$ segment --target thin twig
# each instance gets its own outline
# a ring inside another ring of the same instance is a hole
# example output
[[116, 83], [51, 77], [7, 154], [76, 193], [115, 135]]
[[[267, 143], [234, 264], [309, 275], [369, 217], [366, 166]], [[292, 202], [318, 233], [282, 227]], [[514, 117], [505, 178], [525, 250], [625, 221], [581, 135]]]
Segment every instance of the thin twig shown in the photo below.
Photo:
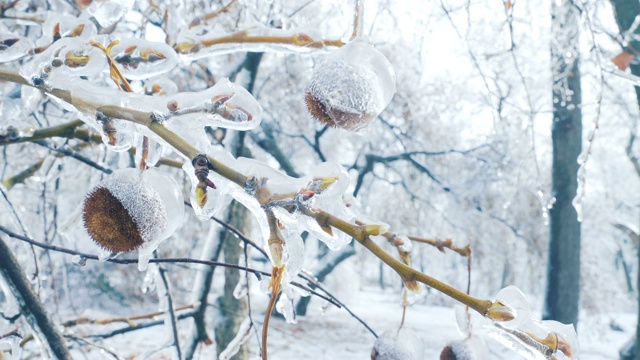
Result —
[[167, 305], [167, 311], [169, 315], [170, 324], [172, 332], [173, 344], [176, 350], [177, 356], [178, 359], [182, 359], [182, 356], [180, 348], [178, 331], [177, 328], [176, 317], [173, 305], [173, 301], [170, 290], [170, 286], [166, 274], [166, 270], [161, 265], [159, 268], [159, 274], [162, 281], [163, 286], [165, 293], [164, 295], [166, 299]]
[[[189, 258], [160, 258], [158, 259], [150, 259], [149, 263], [176, 263], [199, 264], [210, 266], [218, 266], [231, 268], [252, 273], [260, 278], [263, 276], [271, 277], [270, 273], [243, 266], [219, 262], [201, 260]], [[60, 252], [71, 255], [77, 255], [88, 260], [99, 260], [98, 256], [91, 254], [84, 253], [66, 248], [53, 245], [46, 244], [16, 233], [1, 225], [0, 226], [0, 231], [15, 239], [23, 241], [35, 246], [52, 251]], [[309, 292], [315, 296], [319, 297], [339, 308], [343, 307], [335, 299], [328, 297], [310, 289], [306, 286], [297, 282], [291, 282], [290, 284]], [[105, 261], [118, 264], [137, 264], [139, 259], [121, 259], [113, 258]]]

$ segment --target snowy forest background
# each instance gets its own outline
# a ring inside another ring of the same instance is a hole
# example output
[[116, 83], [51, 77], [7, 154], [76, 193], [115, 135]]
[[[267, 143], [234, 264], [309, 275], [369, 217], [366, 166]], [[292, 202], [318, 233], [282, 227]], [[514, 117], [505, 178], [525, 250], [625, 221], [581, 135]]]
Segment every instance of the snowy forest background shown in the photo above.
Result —
[[[303, 98], [315, 65], [336, 48], [328, 45], [321, 49], [263, 43], [225, 44], [182, 56], [175, 66], [155, 78], [130, 81], [135, 93], [149, 92], [155, 82], [179, 92], [205, 90], [225, 77], [247, 86], [262, 108], [262, 124], [247, 132], [208, 127], [204, 133], [212, 151], [224, 148], [236, 156], [248, 156], [294, 177], [310, 174], [321, 161], [337, 162], [348, 170], [351, 181], [344, 201], [366, 222], [388, 224], [392, 232], [430, 239], [447, 240], [460, 248], [472, 244], [471, 295], [490, 300], [503, 288], [515, 284], [526, 296], [537, 317], [542, 316], [547, 278], [550, 210], [555, 203], [552, 187], [553, 43], [570, 43], [580, 60], [582, 148], [578, 195], [573, 202], [581, 220], [578, 333], [581, 359], [619, 358], [618, 351], [634, 337], [638, 310], [638, 254], [640, 166], [636, 160], [639, 106], [633, 84], [640, 84], [632, 69], [621, 70], [610, 60], [634, 46], [637, 21], [621, 33], [612, 1], [412, 1], [364, 1], [362, 36], [390, 60], [396, 75], [396, 92], [389, 106], [360, 134], [326, 127], [310, 118]], [[81, 222], [82, 202], [87, 192], [111, 170], [135, 166], [136, 154], [113, 151], [90, 135], [100, 135], [94, 127], [81, 125], [82, 137], [71, 132], [19, 143], [16, 138], [33, 135], [28, 129], [49, 128], [76, 120], [79, 114], [36, 88], [4, 80], [0, 84], [0, 180], [0, 239], [6, 243], [76, 358], [212, 358], [221, 352], [241, 328], [248, 336], [236, 359], [259, 358], [259, 332], [268, 299], [255, 276], [238, 270], [184, 263], [152, 264], [142, 273], [133, 265], [88, 261], [70, 254], [30, 246], [11, 234], [82, 253], [99, 254]], [[134, 1], [21, 1], [0, 2], [0, 35], [4, 45], [11, 37], [25, 37], [34, 47], [49, 44], [57, 22], [62, 36], [83, 20], [110, 41], [137, 38], [174, 45], [194, 33], [222, 36], [246, 29], [246, 34], [310, 34], [313, 38], [348, 41], [353, 29], [355, 3], [338, 1]], [[333, 252], [312, 236], [305, 238], [304, 269], [322, 279], [324, 288], [378, 334], [398, 327], [402, 317], [402, 282], [394, 272], [356, 242]], [[295, 291], [292, 301], [279, 303], [281, 312], [297, 310], [296, 325], [277, 317], [272, 320], [269, 341], [272, 359], [367, 358], [376, 338], [355, 318], [320, 297], [301, 298]], [[182, 226], [158, 247], [157, 257], [222, 261], [270, 272], [269, 261], [220, 224], [226, 222], [260, 245], [263, 238], [253, 216], [240, 206], [230, 204], [214, 215], [221, 221], [200, 221], [188, 207]], [[465, 310], [449, 297], [425, 287], [420, 295], [411, 295], [405, 323], [424, 339], [424, 359], [436, 358], [446, 343], [464, 338], [455, 328]], [[0, 358], [46, 358], [42, 337], [29, 342], [30, 329], [4, 279], [0, 284]], [[468, 279], [468, 258], [450, 250], [414, 241], [410, 261], [415, 268], [464, 292]], [[164, 150], [158, 169], [176, 179], [187, 200], [193, 185], [175, 152]], [[490, 330], [479, 316], [472, 316], [473, 336], [487, 344], [490, 358], [515, 358], [516, 354], [489, 337]], [[552, 10], [564, 7], [576, 9], [576, 37], [559, 38], [553, 30]], [[19, 69], [38, 58], [26, 48], [7, 47], [24, 53], [10, 60], [7, 49], [0, 51], [3, 68]], [[82, 76], [94, 85], [115, 88], [106, 65]], [[383, 236], [374, 240], [392, 255], [398, 252]], [[131, 320], [132, 316], [164, 311], [173, 304], [174, 312]], [[117, 259], [136, 259], [135, 252]]]

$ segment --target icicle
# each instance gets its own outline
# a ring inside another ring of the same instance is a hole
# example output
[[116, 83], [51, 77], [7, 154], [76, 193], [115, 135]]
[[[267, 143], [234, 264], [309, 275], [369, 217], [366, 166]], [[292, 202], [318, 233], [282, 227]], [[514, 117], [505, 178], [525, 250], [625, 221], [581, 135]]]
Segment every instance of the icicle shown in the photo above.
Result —
[[251, 322], [249, 318], [246, 318], [240, 325], [238, 331], [236, 335], [222, 352], [220, 352], [218, 359], [221, 360], [227, 360], [232, 358], [236, 354], [237, 354], [243, 344], [247, 342], [250, 337], [251, 333]]

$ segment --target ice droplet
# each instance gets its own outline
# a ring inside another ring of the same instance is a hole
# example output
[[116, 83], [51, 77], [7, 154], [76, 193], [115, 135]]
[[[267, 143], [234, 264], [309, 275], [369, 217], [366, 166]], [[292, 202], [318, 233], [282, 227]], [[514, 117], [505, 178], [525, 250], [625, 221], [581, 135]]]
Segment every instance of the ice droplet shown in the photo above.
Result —
[[83, 256], [79, 255], [74, 255], [72, 258], [72, 262], [74, 265], [81, 266], [81, 267], [86, 265], [87, 261], [87, 258]]
[[115, 130], [115, 132], [107, 132], [103, 126], [100, 130], [103, 143], [112, 151], [119, 152], [124, 152], [129, 150], [133, 144], [135, 137], [133, 130], [133, 124], [128, 121], [116, 119], [110, 119], [111, 124]]
[[240, 299], [246, 296], [247, 296], [248, 292], [247, 280], [245, 276], [241, 276], [235, 288], [234, 287], [233, 295], [236, 299]]
[[[147, 263], [148, 267], [146, 272], [144, 278], [143, 282], [141, 286], [141, 290], [143, 294], [148, 294], [156, 289], [156, 279], [158, 276], [159, 270], [156, 264], [149, 264]], [[145, 270], [140, 270], [143, 271]]]
[[87, 9], [87, 10], [98, 22], [102, 27], [108, 27], [120, 20], [133, 6], [135, 2], [134, 0], [93, 0], [91, 4]]
[[8, 62], [19, 59], [27, 55], [33, 47], [33, 45], [29, 39], [24, 37], [3, 33], [5, 34], [0, 33], [0, 63]]
[[296, 318], [294, 309], [293, 298], [292, 292], [289, 286], [284, 286], [281, 294], [276, 304], [276, 311], [283, 315], [287, 323], [292, 324], [296, 324]]
[[127, 79], [140, 80], [166, 73], [175, 67], [178, 62], [178, 57], [173, 48], [164, 43], [154, 42], [136, 38], [131, 38], [123, 40], [112, 48], [111, 54], [118, 67]]

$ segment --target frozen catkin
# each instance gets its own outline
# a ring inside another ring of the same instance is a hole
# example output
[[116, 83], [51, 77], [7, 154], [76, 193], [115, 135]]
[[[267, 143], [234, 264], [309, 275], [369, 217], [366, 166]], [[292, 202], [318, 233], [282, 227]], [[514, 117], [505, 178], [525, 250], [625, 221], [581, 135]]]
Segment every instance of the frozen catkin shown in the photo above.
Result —
[[391, 100], [395, 91], [395, 74], [389, 61], [378, 51], [366, 42], [359, 40], [355, 40], [329, 55], [315, 67], [311, 80], [305, 91], [305, 101], [309, 112], [317, 120], [329, 126], [355, 131], [363, 129], [376, 117], [381, 113]]
[[183, 206], [180, 193], [176, 183], [170, 178], [155, 170], [148, 170], [141, 172], [137, 169], [121, 169], [107, 177], [90, 191], [85, 199], [83, 209], [83, 223], [89, 235], [101, 248], [112, 253], [129, 252], [135, 250], [150, 252], [157, 248], [158, 243], [169, 236], [174, 232], [183, 216]]

